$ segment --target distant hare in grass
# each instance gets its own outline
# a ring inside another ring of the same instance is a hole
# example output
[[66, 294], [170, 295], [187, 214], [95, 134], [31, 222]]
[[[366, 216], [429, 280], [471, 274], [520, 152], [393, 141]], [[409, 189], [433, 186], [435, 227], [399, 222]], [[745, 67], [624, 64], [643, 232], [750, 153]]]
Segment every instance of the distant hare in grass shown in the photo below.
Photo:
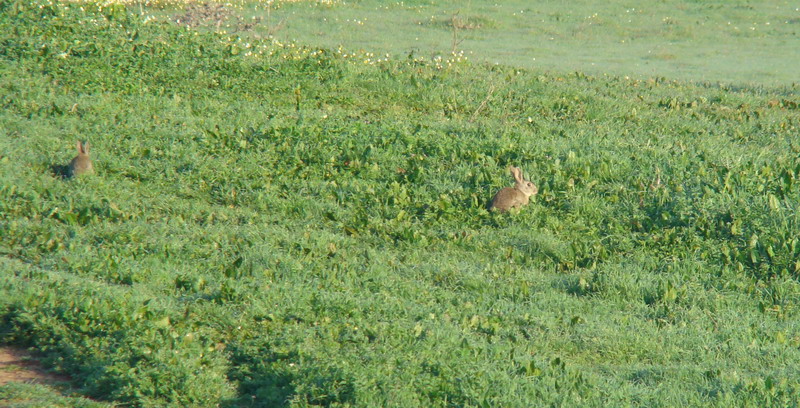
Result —
[[524, 179], [520, 168], [511, 166], [510, 170], [516, 182], [514, 187], [507, 187], [500, 190], [494, 197], [486, 209], [490, 210], [495, 209], [502, 212], [517, 207], [521, 207], [528, 204], [530, 197], [538, 193], [538, 187], [529, 181]]
[[93, 174], [93, 168], [91, 160], [89, 156], [89, 142], [83, 143], [81, 141], [77, 141], [77, 145], [78, 154], [70, 163], [68, 167], [68, 177], [74, 177], [86, 174]]

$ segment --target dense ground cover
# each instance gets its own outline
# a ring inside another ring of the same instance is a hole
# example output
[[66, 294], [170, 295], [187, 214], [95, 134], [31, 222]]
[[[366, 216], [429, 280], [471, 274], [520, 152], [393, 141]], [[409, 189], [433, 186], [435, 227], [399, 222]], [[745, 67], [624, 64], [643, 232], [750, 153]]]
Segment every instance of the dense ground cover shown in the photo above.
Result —
[[[800, 151], [797, 89], [703, 86], [657, 78], [645, 80], [536, 72], [513, 67], [406, 58], [376, 61], [372, 56], [200, 32], [127, 12], [126, 8], [0, 1], [0, 300], [4, 342], [33, 346], [48, 365], [71, 375], [87, 396], [138, 406], [644, 406], [785, 406], [800, 399], [798, 319]], [[489, 214], [483, 208], [495, 191], [511, 182], [505, 166], [518, 164], [541, 190], [534, 203], [515, 214]], [[97, 175], [70, 180], [59, 177], [79, 138], [91, 140]], [[24, 400], [24, 387], [0, 390]], [[30, 388], [29, 398], [37, 400], [43, 389]]]

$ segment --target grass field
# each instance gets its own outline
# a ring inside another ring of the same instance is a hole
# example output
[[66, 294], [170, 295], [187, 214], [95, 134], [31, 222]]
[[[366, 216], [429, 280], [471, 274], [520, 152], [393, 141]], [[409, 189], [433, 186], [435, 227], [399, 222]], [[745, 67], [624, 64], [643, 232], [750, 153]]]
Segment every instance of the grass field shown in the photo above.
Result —
[[[0, 397], [10, 406], [374, 407], [689, 406], [736, 407], [796, 406], [800, 400], [800, 237], [800, 102], [795, 85], [700, 84], [657, 77], [640, 79], [507, 64], [487, 64], [450, 57], [389, 55], [345, 48], [323, 49], [191, 28], [141, 16], [139, 8], [0, 0], [0, 306], [2, 342], [33, 348], [46, 366], [69, 375], [88, 401], [48, 387], [16, 384], [0, 387]], [[511, 183], [508, 165], [518, 165], [539, 187], [539, 195], [526, 208], [507, 214], [488, 213], [484, 206], [497, 190]], [[74, 156], [75, 139], [90, 140], [96, 175], [63, 180], [63, 167]]]
[[[795, 2], [785, 1], [663, 1], [641, 4], [619, 1], [606, 2], [586, 1], [536, 1], [515, 0], [503, 1], [474, 0], [463, 2], [363, 0], [332, 5], [315, 2], [275, 3], [270, 8], [270, 19], [266, 16], [267, 2], [249, 3], [242, 7], [244, 16], [263, 18], [253, 31], [258, 35], [274, 35], [279, 39], [332, 48], [364, 49], [380, 54], [449, 55], [454, 47], [474, 60], [562, 73], [576, 71], [598, 75], [609, 74], [641, 78], [666, 76], [672, 79], [757, 85], [787, 85], [798, 82], [800, 73], [800, 47], [796, 46], [800, 24], [800, 10]], [[457, 28], [454, 41], [453, 26]]]

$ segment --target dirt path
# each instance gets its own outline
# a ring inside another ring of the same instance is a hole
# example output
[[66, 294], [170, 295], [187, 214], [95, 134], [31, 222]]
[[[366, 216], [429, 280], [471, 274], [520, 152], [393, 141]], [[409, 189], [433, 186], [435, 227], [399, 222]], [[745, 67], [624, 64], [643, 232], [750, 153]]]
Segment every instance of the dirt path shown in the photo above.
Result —
[[33, 359], [32, 355], [24, 349], [6, 346], [0, 346], [0, 386], [4, 385], [10, 382], [22, 382], [44, 384], [54, 384], [68, 382], [69, 378], [65, 376], [51, 373], [46, 371], [37, 361]]

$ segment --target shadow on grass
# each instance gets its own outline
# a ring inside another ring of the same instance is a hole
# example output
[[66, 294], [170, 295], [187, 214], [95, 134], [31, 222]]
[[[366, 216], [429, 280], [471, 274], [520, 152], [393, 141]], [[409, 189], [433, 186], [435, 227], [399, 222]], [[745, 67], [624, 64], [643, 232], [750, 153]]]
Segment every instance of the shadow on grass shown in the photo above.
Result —
[[282, 360], [292, 359], [297, 356], [289, 356], [277, 355], [271, 351], [249, 350], [244, 347], [232, 347], [232, 368], [228, 375], [230, 379], [239, 382], [238, 397], [224, 402], [220, 406], [224, 408], [269, 407], [288, 407], [290, 400], [296, 391], [293, 382], [293, 375], [283, 368]]
[[355, 404], [355, 382], [351, 374], [334, 362], [307, 357], [302, 359], [296, 351], [276, 352], [271, 344], [257, 342], [232, 347], [232, 369], [229, 374], [230, 379], [239, 383], [238, 397], [225, 402], [219, 405], [224, 408], [285, 407], [298, 403], [315, 406], [335, 406]]
[[50, 166], [51, 174], [55, 177], [61, 179], [69, 179], [69, 165], [54, 164]]

